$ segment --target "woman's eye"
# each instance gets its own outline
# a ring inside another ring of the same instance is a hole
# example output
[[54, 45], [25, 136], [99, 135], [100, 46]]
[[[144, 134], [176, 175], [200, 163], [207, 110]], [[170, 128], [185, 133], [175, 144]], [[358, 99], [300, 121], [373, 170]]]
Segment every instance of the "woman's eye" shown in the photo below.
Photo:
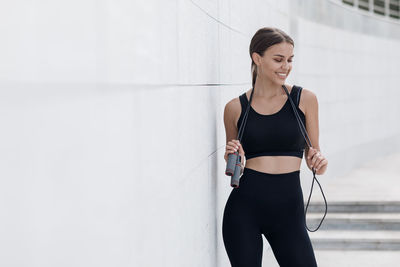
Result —
[[[283, 60], [274, 60], [277, 62], [281, 62]], [[293, 61], [288, 61], [290, 63]]]

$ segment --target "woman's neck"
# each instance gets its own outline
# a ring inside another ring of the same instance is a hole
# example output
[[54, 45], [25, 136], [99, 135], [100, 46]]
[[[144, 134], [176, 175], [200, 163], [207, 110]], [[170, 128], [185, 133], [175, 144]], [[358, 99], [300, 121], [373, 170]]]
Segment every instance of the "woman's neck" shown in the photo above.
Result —
[[283, 95], [284, 93], [282, 86], [282, 84], [277, 84], [271, 81], [272, 80], [263, 79], [259, 77], [257, 77], [254, 90], [255, 90], [254, 95], [255, 96], [265, 98], [272, 98], [276, 96]]

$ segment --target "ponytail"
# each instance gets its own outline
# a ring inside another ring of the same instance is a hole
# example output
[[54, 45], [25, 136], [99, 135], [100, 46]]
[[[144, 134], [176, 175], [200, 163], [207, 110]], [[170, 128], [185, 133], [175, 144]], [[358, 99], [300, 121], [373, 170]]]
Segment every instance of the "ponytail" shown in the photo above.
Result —
[[257, 66], [253, 61], [252, 63], [252, 67], [251, 65], [252, 73], [252, 88], [254, 88], [257, 76]]

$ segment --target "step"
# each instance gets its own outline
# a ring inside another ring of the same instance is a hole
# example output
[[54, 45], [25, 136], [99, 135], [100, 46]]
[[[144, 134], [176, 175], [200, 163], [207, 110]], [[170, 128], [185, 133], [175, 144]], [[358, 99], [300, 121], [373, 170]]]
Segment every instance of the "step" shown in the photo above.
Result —
[[[372, 202], [362, 201], [358, 202], [356, 201], [346, 202], [348, 201], [340, 202], [330, 202], [327, 199], [327, 213], [342, 213], [347, 212], [354, 213], [358, 212], [363, 213], [367, 212], [372, 213], [387, 213], [400, 212], [400, 201], [370, 201]], [[324, 213], [326, 208], [325, 206], [325, 202], [310, 202], [307, 208], [307, 214], [316, 212], [320, 213]], [[305, 199], [304, 205], [306, 208], [307, 201]]]
[[[319, 229], [324, 230], [374, 230], [395, 231], [400, 230], [400, 213], [330, 213], [328, 212], [325, 217]], [[308, 228], [315, 229], [319, 224], [325, 213], [307, 213], [306, 218]]]
[[318, 266], [325, 267], [388, 267], [386, 266], [393, 267], [398, 266], [400, 261], [400, 255], [399, 251], [388, 251], [356, 250], [318, 250], [315, 254], [317, 260]]
[[396, 251], [400, 250], [400, 231], [347, 231], [331, 230], [327, 231], [319, 230], [315, 232], [308, 232], [312, 243], [315, 250], [392, 250]]

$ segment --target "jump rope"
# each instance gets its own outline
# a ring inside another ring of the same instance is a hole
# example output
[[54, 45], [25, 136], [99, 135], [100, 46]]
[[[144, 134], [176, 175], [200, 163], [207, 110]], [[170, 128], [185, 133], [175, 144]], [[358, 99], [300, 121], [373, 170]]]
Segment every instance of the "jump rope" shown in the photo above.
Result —
[[[327, 202], [321, 186], [315, 175], [317, 173], [313, 167], [312, 169], [313, 175], [313, 179], [310, 194], [307, 203], [305, 211], [305, 226], [308, 231], [313, 232], [317, 231], [320, 227], [327, 213]], [[325, 212], [323, 217], [317, 228], [314, 230], [310, 230], [307, 226], [306, 219], [306, 215], [313, 189], [314, 183], [314, 179], [318, 183], [325, 202]], [[228, 159], [225, 174], [231, 177], [231, 186], [235, 188], [239, 187], [240, 173], [241, 165], [240, 167], [241, 157], [237, 151], [228, 155]], [[288, 97], [297, 120], [301, 132], [308, 146], [312, 148], [312, 145], [305, 127], [301, 120], [296, 108], [290, 95], [285, 85], [282, 85]], [[251, 92], [250, 99], [247, 106], [243, 119], [239, 128], [238, 133], [237, 139], [241, 144], [241, 141], [248, 115], [254, 91], [254, 86]]]

